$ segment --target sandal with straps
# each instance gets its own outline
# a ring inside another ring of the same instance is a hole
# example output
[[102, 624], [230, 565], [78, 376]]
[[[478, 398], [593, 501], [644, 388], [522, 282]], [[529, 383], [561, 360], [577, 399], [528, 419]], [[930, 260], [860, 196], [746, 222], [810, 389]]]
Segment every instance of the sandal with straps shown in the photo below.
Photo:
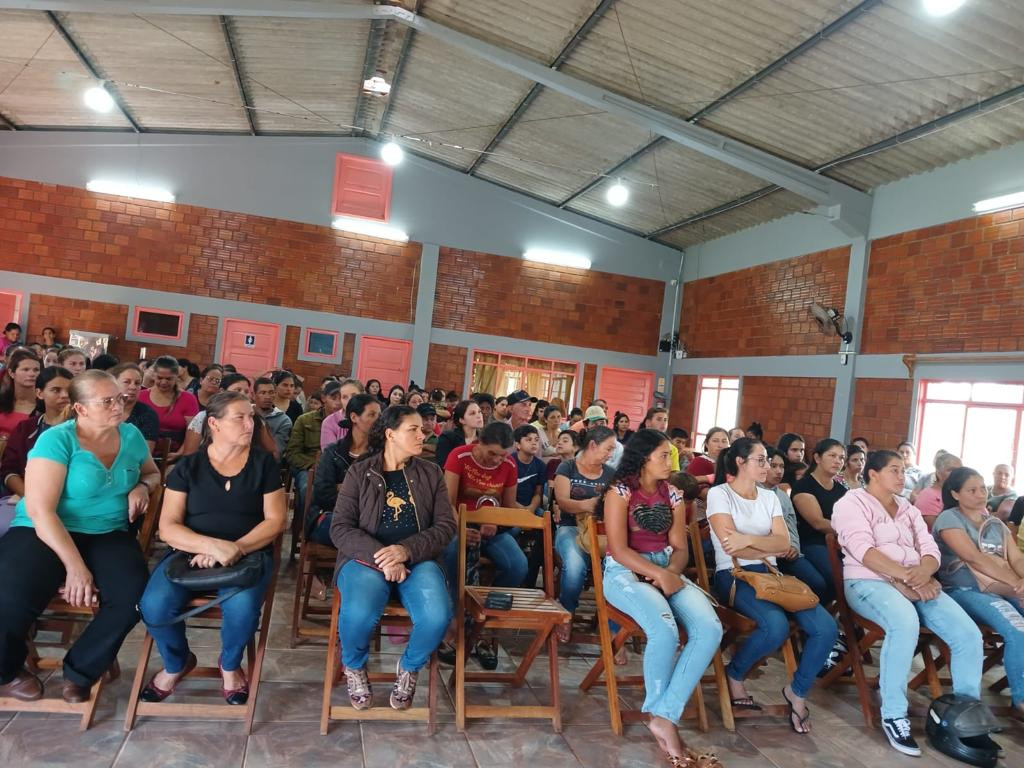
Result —
[[722, 764], [715, 753], [710, 751], [702, 752], [698, 752], [692, 748], [684, 747], [686, 753], [681, 756], [665, 755], [671, 768], [723, 768]]
[[[805, 714], [802, 716], [796, 711], [793, 703], [786, 694], [785, 689], [782, 689], [782, 695], [788, 706], [789, 710], [789, 722], [792, 730], [801, 735], [809, 735], [810, 729], [803, 730], [810, 719], [810, 709], [805, 705]], [[793, 721], [796, 717], [796, 722]]]

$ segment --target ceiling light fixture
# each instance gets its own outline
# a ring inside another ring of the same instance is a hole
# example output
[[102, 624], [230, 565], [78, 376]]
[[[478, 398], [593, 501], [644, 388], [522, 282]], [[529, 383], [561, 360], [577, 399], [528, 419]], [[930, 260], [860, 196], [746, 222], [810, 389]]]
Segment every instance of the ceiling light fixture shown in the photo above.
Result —
[[609, 204], [616, 207], [621, 207], [629, 200], [629, 189], [619, 180], [609, 187], [606, 193], [606, 198]]
[[936, 17], [942, 17], [950, 14], [956, 11], [964, 4], [965, 0], [922, 0], [922, 4], [925, 11], [930, 15]]
[[94, 111], [102, 113], [106, 113], [111, 111], [115, 105], [112, 96], [105, 88], [102, 80], [99, 85], [91, 87], [84, 92], [83, 97], [85, 105]]
[[1024, 205], [1024, 191], [981, 200], [973, 204], [973, 209], [975, 213], [983, 213], [997, 211]]
[[590, 259], [578, 254], [539, 248], [532, 248], [524, 252], [523, 256], [525, 260], [552, 265], [583, 269], [590, 269], [591, 265]]
[[164, 202], [175, 202], [175, 194], [162, 188], [109, 180], [97, 179], [87, 182], [86, 187], [88, 191], [99, 193]]
[[404, 243], [409, 242], [409, 236], [406, 232], [382, 222], [354, 217], [341, 216], [334, 219], [332, 223], [332, 227], [339, 230]]
[[381, 75], [377, 74], [363, 81], [363, 90], [374, 94], [383, 95], [390, 94], [391, 86]]
[[381, 147], [380, 155], [385, 164], [393, 167], [399, 165], [404, 160], [404, 151], [400, 145], [393, 141], [389, 141]]

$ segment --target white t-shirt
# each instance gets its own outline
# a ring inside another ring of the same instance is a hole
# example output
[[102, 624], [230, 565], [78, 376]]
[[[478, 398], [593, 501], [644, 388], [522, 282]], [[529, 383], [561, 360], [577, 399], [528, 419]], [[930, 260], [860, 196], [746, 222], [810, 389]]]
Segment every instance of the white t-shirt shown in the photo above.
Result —
[[[709, 519], [715, 515], [731, 515], [733, 519], [733, 526], [738, 533], [760, 536], [768, 536], [772, 534], [774, 517], [783, 517], [780, 502], [773, 492], [762, 488], [757, 488], [757, 498], [753, 500], [745, 499], [739, 495], [726, 483], [710, 488], [707, 495], [707, 515]], [[716, 570], [724, 570], [733, 568], [732, 557], [725, 552], [712, 525], [711, 536], [715, 554]], [[749, 559], [737, 558], [740, 565], [749, 565], [760, 564], [760, 559]], [[776, 561], [774, 557], [766, 557], [774, 565]]]

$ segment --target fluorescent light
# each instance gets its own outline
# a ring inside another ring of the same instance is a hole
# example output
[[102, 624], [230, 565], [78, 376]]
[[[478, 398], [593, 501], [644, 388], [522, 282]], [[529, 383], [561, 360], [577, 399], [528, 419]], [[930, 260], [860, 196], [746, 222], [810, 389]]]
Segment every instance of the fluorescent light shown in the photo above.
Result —
[[404, 151], [396, 142], [392, 141], [383, 145], [380, 152], [382, 160], [389, 166], [396, 166], [402, 162], [404, 158]]
[[353, 233], [366, 235], [377, 238], [396, 241], [404, 243], [410, 239], [407, 233], [397, 228], [384, 223], [356, 217], [336, 217], [332, 223], [332, 228]]
[[384, 78], [379, 75], [376, 75], [363, 81], [363, 90], [372, 93], [383, 95], [388, 95], [392, 87]]
[[590, 269], [591, 265], [591, 260], [581, 255], [571, 253], [542, 249], [529, 249], [523, 255], [526, 260], [535, 262], [581, 269]]
[[106, 113], [111, 111], [114, 107], [114, 103], [113, 99], [109, 93], [101, 84], [90, 88], [86, 90], [83, 96], [84, 103], [91, 109], [97, 112]]
[[979, 213], [991, 212], [1024, 205], [1024, 191], [1014, 193], [982, 200], [974, 203], [973, 208], [974, 212]]
[[629, 189], [619, 181], [609, 187], [606, 193], [606, 199], [612, 206], [619, 207], [623, 206], [629, 200]]
[[175, 195], [171, 192], [162, 188], [98, 179], [87, 182], [86, 187], [88, 191], [127, 197], [138, 198], [162, 202], [175, 202]]
[[952, 13], [957, 10], [964, 4], [965, 0], [922, 0], [922, 4], [925, 10], [929, 15], [937, 17], [945, 16]]

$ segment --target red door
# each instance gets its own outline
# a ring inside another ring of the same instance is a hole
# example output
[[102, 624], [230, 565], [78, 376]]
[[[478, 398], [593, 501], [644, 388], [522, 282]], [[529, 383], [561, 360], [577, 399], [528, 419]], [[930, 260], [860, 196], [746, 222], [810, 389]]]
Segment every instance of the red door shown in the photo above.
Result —
[[609, 426], [612, 426], [612, 419], [617, 411], [627, 414], [630, 419], [630, 427], [635, 430], [646, 414], [653, 401], [654, 381], [654, 373], [624, 369], [601, 367], [599, 397], [608, 403]]
[[259, 376], [267, 371], [278, 367], [280, 362], [278, 356], [280, 327], [274, 324], [224, 318], [222, 327], [220, 363], [234, 365], [238, 371], [250, 376]]
[[404, 389], [408, 386], [411, 362], [412, 342], [380, 337], [363, 336], [360, 340], [359, 357], [357, 369], [357, 378], [364, 383], [372, 378], [381, 381], [382, 390], [385, 394], [393, 385], [398, 384]]
[[0, 293], [0, 328], [10, 322], [20, 323], [21, 302], [22, 296], [18, 293], [4, 291]]

